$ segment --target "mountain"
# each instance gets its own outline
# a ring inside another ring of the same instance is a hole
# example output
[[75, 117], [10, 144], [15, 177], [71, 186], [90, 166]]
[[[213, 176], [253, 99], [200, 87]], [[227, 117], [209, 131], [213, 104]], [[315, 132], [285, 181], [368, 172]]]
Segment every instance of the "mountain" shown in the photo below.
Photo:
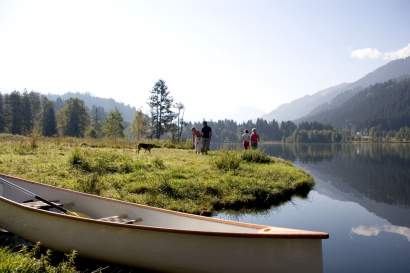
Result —
[[376, 127], [386, 131], [391, 130], [397, 130], [401, 127], [410, 126], [410, 75], [409, 77], [392, 80], [382, 83], [372, 85], [355, 94], [336, 107], [324, 111], [310, 116], [303, 120], [310, 121], [316, 121], [334, 126], [340, 128], [353, 127], [357, 129]]
[[87, 93], [77, 93], [69, 92], [62, 95], [58, 95], [50, 94], [46, 95], [48, 99], [56, 101], [55, 100], [59, 97], [64, 101], [70, 98], [77, 98], [83, 100], [86, 106], [91, 109], [92, 105], [103, 107], [106, 113], [108, 113], [116, 108], [122, 115], [124, 121], [128, 122], [132, 122], [136, 109], [135, 107], [118, 102], [111, 98], [110, 99], [93, 96]]
[[363, 89], [373, 84], [385, 82], [391, 79], [396, 79], [410, 74], [410, 57], [392, 61], [380, 67], [356, 81], [352, 83], [345, 83], [322, 90], [312, 95], [305, 96], [280, 106], [273, 111], [261, 117], [268, 120], [274, 119], [279, 120], [301, 120], [312, 119], [308, 116], [313, 116], [325, 111], [338, 107]]
[[347, 83], [343, 83], [338, 85], [327, 88], [316, 93], [312, 95], [307, 95], [301, 98], [295, 100], [289, 103], [282, 104], [274, 110], [262, 116], [263, 119], [270, 120], [274, 119], [278, 121], [282, 121], [295, 120], [301, 118], [312, 111], [316, 108], [325, 103], [329, 102], [336, 96], [342, 92], [345, 91], [348, 85]]

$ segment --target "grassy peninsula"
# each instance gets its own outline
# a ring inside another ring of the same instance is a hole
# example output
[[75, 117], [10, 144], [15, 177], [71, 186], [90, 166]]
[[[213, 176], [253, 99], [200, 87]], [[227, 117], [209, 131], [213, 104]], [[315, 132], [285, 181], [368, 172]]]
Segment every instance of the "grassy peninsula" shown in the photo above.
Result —
[[113, 198], [191, 213], [207, 215], [226, 209], [262, 208], [287, 200], [294, 194], [306, 194], [314, 184], [311, 176], [288, 162], [277, 158], [269, 157], [260, 152], [212, 151], [208, 156], [198, 155], [187, 149], [161, 148], [137, 154], [133, 144], [129, 142], [102, 141], [78, 139], [46, 138], [10, 137], [0, 136], [0, 172], [17, 176], [48, 184]]

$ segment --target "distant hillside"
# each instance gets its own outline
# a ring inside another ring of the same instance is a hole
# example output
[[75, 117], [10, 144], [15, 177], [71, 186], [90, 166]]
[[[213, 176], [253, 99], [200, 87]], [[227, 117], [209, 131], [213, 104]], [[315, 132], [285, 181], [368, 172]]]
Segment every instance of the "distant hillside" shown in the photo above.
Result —
[[49, 100], [56, 100], [59, 96], [63, 101], [72, 98], [78, 98], [84, 101], [85, 104], [90, 110], [93, 105], [100, 106], [104, 108], [107, 113], [116, 108], [119, 110], [123, 117], [125, 122], [132, 122], [136, 109], [135, 107], [118, 102], [113, 99], [102, 98], [98, 97], [85, 93], [75, 93], [69, 92], [62, 95], [58, 95], [50, 94], [46, 95]]
[[295, 100], [289, 103], [282, 104], [274, 110], [262, 116], [262, 118], [269, 121], [273, 119], [280, 121], [295, 120], [301, 118], [306, 115], [312, 111], [317, 107], [325, 103], [329, 102], [336, 96], [345, 90], [348, 85], [347, 83], [343, 83], [338, 85], [327, 88], [316, 93], [312, 95], [307, 95], [301, 98]]
[[410, 57], [392, 61], [373, 71], [362, 78], [352, 83], [345, 83], [322, 90], [312, 95], [305, 96], [286, 104], [281, 105], [273, 111], [261, 117], [268, 120], [274, 119], [279, 120], [296, 120], [300, 119], [305, 120], [310, 119], [310, 115], [316, 115], [321, 112], [327, 111], [331, 109], [336, 108], [356, 94], [365, 88], [373, 84], [385, 82], [391, 79], [396, 79], [410, 74]]
[[391, 80], [384, 83], [373, 85], [354, 95], [336, 108], [327, 110], [318, 114], [310, 116], [306, 121], [316, 121], [329, 124], [339, 128], [352, 127], [359, 129], [374, 127], [378, 126], [384, 130], [396, 130], [404, 126], [410, 126], [410, 78], [398, 80]]

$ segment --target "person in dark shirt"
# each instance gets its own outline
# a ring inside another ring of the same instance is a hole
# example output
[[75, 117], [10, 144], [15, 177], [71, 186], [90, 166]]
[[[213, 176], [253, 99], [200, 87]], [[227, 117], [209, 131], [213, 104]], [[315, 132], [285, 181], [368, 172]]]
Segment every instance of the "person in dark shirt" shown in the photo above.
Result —
[[209, 150], [211, 137], [212, 137], [212, 131], [211, 127], [208, 126], [206, 121], [203, 122], [203, 127], [201, 131], [202, 133], [202, 152], [203, 154], [207, 154]]

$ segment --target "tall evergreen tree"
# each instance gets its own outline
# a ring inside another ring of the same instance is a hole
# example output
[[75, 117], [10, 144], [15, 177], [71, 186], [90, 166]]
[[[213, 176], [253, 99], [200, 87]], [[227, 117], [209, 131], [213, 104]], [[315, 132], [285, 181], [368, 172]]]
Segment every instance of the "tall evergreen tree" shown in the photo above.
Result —
[[116, 108], [115, 110], [110, 112], [108, 115], [104, 125], [104, 135], [110, 138], [123, 138], [124, 136], [124, 130], [123, 119], [121, 114]]
[[83, 137], [90, 120], [88, 113], [82, 100], [75, 98], [71, 98], [66, 101], [63, 107], [58, 114], [58, 124], [62, 134], [66, 136]]
[[4, 111], [4, 105], [3, 96], [0, 92], [0, 133], [1, 133], [5, 132], [5, 128]]
[[134, 137], [137, 141], [141, 141], [139, 140], [147, 133], [148, 129], [148, 123], [146, 115], [140, 110], [135, 113], [135, 114], [131, 130]]
[[34, 117], [32, 111], [32, 105], [31, 103], [29, 94], [25, 91], [21, 97], [21, 129], [23, 134], [30, 134], [33, 128], [33, 119]]
[[62, 101], [61, 97], [58, 97], [55, 102], [54, 104], [55, 110], [55, 112], [58, 112], [62, 107], [63, 109], [64, 104], [63, 99]]
[[11, 118], [10, 131], [13, 134], [22, 134], [23, 130], [22, 129], [23, 118], [22, 113], [22, 109], [21, 96], [19, 92], [15, 91], [13, 91], [9, 96], [9, 101], [8, 101], [10, 109]]
[[57, 134], [57, 128], [56, 117], [54, 109], [54, 106], [52, 102], [47, 100], [44, 100], [43, 105], [42, 116], [41, 123], [42, 135], [47, 136], [53, 136]]
[[90, 110], [91, 124], [91, 129], [93, 137], [94, 137], [98, 138], [103, 136], [103, 131], [102, 129], [104, 121], [106, 117], [106, 114], [103, 107], [93, 105], [91, 111]]
[[3, 98], [3, 113], [4, 127], [4, 131], [8, 133], [11, 133], [12, 115], [12, 111], [10, 103], [10, 95], [6, 94], [5, 94]]
[[39, 93], [31, 91], [28, 95], [29, 95], [33, 120], [38, 120], [43, 110], [41, 103], [41, 97], [42, 97]]
[[161, 136], [161, 135], [169, 129], [173, 119], [174, 119], [175, 115], [171, 109], [173, 101], [173, 99], [170, 95], [168, 88], [164, 80], [160, 79], [156, 83], [152, 89], [148, 104], [149, 104], [151, 111], [151, 125], [153, 130], [153, 134], [158, 140]]

